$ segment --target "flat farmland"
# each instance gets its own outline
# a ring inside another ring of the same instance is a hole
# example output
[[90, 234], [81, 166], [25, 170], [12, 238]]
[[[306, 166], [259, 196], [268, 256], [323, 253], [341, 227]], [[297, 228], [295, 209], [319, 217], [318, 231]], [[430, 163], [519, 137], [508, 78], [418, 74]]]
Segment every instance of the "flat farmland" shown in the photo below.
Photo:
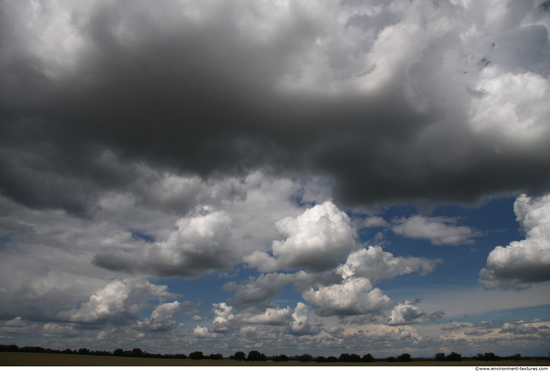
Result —
[[546, 366], [550, 365], [549, 360], [533, 360], [486, 362], [471, 361], [453, 362], [436, 362], [426, 361], [422, 362], [390, 363], [383, 361], [372, 363], [304, 363], [295, 361], [283, 362], [242, 362], [226, 359], [217, 361], [209, 360], [175, 359], [124, 357], [85, 355], [63, 354], [8, 352], [1, 352], [0, 357], [0, 366], [198, 366], [217, 366], [221, 367], [240, 366], [258, 367], [279, 366], [313, 366], [317, 367], [356, 366], [373, 366], [377, 367], [388, 366]]

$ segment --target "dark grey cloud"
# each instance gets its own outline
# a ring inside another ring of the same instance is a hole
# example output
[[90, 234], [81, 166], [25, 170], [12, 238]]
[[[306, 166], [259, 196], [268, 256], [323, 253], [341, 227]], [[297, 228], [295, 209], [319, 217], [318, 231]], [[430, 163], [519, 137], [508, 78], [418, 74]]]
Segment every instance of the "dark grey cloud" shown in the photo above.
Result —
[[[210, 7], [189, 3], [162, 2], [155, 5], [96, 2], [91, 5], [67, 5], [68, 18], [58, 19], [53, 5], [3, 4], [2, 21], [0, 131], [0, 192], [32, 208], [60, 208], [81, 214], [94, 203], [98, 190], [124, 188], [139, 175], [125, 165], [143, 162], [156, 168], [205, 176], [245, 174], [260, 167], [274, 172], [319, 174], [334, 179], [337, 199], [348, 204], [416, 200], [472, 201], [487, 195], [520, 190], [539, 193], [549, 188], [548, 132], [543, 129], [537, 141], [501, 142], [501, 123], [482, 133], [470, 125], [482, 110], [495, 104], [494, 93], [484, 87], [510, 73], [521, 79], [532, 77], [547, 85], [548, 47], [546, 16], [534, 1], [505, 9], [496, 22], [482, 4], [470, 9], [450, 4], [402, 4], [375, 12], [371, 4], [315, 5], [313, 10], [297, 2], [282, 10], [269, 3], [221, 3]], [[520, 122], [548, 120], [548, 111], [527, 110]], [[106, 151], [114, 153], [124, 170], [100, 161]], [[408, 24], [416, 27], [409, 41], [400, 36]], [[346, 21], [340, 24], [326, 16], [338, 11]], [[548, 102], [548, 96], [535, 94], [534, 102]], [[467, 34], [472, 24], [479, 27], [479, 35]], [[449, 24], [441, 29], [434, 17], [441, 17]], [[480, 96], [482, 107], [477, 111], [471, 107]], [[482, 69], [476, 64], [483, 58], [491, 63]], [[428, 21], [425, 25], [415, 23], [422, 13]], [[383, 51], [383, 45], [393, 45], [393, 52]], [[512, 94], [500, 98], [512, 101]], [[532, 25], [520, 26], [522, 19]]]

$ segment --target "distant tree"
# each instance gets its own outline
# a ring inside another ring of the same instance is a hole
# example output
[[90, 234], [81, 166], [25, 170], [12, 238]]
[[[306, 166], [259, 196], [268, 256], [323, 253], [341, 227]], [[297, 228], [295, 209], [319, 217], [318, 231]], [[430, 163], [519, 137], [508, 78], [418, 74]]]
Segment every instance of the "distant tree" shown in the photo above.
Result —
[[338, 361], [341, 362], [350, 362], [350, 354], [346, 353], [343, 353], [339, 356]]
[[329, 356], [327, 359], [328, 362], [330, 363], [334, 363], [338, 362], [338, 358], [337, 358], [334, 356]]
[[266, 361], [267, 359], [266, 355], [255, 350], [253, 350], [249, 352], [247, 359], [249, 361]]
[[521, 360], [522, 359], [521, 354], [517, 353], [514, 355], [514, 359], [517, 361]]
[[119, 348], [115, 350], [114, 349], [113, 356], [124, 356], [124, 352], [123, 349]]
[[474, 358], [480, 361], [485, 359], [484, 358], [484, 357], [482, 353], [478, 353]]
[[492, 352], [489, 352], [484, 354], [483, 359], [486, 361], [498, 361], [500, 358]]
[[202, 352], [203, 351], [197, 351], [190, 353], [189, 357], [192, 359], [197, 360], [201, 360], [205, 357], [204, 356]]
[[213, 353], [211, 354], [210, 354], [209, 358], [212, 360], [221, 360], [223, 357], [223, 355], [219, 353], [215, 354]]
[[369, 353], [367, 354], [365, 354], [362, 358], [362, 362], [374, 362], [375, 360], [373, 356]]
[[85, 348], [81, 348], [78, 350], [78, 354], [82, 354], [85, 355], [90, 354], [90, 350]]
[[349, 358], [349, 361], [355, 363], [360, 363], [361, 361], [361, 357], [359, 355], [352, 353]]
[[407, 353], [403, 353], [397, 357], [396, 361], [401, 362], [412, 362], [411, 355]]
[[144, 356], [144, 352], [140, 349], [138, 348], [134, 348], [131, 353], [131, 356], [134, 357], [142, 357]]
[[244, 361], [246, 358], [245, 352], [239, 351], [234, 354], [234, 355], [229, 358], [232, 359], [239, 361]]
[[286, 354], [280, 354], [282, 355], [274, 356], [273, 360], [276, 362], [287, 362], [288, 360], [288, 356], [284, 355]]
[[323, 356], [318, 356], [315, 360], [316, 363], [326, 363], [328, 359]]
[[309, 354], [303, 354], [299, 356], [298, 355], [296, 359], [300, 361], [301, 362], [310, 362], [314, 360], [314, 358]]
[[435, 354], [434, 359], [436, 361], [444, 361], [445, 359], [445, 354], [441, 352]]
[[392, 356], [391, 356], [387, 358], [387, 362], [396, 362], [396, 358]]
[[447, 361], [455, 362], [463, 360], [462, 359], [461, 354], [459, 354], [455, 352], [452, 352], [446, 357]]

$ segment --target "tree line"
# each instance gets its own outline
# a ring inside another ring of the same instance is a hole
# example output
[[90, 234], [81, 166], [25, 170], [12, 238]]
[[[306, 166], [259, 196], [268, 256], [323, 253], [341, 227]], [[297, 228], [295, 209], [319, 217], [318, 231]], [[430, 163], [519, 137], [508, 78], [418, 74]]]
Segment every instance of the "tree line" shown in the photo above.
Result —
[[[454, 351], [447, 355], [441, 352], [436, 353], [433, 358], [412, 358], [410, 354], [404, 353], [396, 357], [390, 357], [382, 359], [375, 359], [372, 354], [368, 353], [361, 357], [357, 354], [342, 353], [339, 357], [331, 356], [327, 357], [319, 356], [315, 358], [309, 354], [295, 355], [290, 357], [284, 354], [276, 355], [269, 357], [262, 353], [256, 350], [252, 350], [247, 355], [243, 351], [239, 351], [229, 357], [229, 359], [238, 361], [265, 362], [269, 360], [276, 362], [286, 362], [291, 360], [303, 362], [330, 363], [369, 363], [378, 361], [397, 362], [428, 361], [432, 360], [440, 362], [444, 361], [453, 362], [459, 362], [463, 360], [490, 361], [533, 359], [531, 358], [525, 358], [518, 354], [506, 357], [500, 357], [492, 352], [484, 353], [480, 353], [472, 357], [463, 357]], [[49, 348], [35, 347], [19, 347], [16, 345], [0, 345], [0, 352], [18, 352], [41, 353], [96, 355], [127, 357], [166, 358], [202, 360], [204, 359], [217, 360], [223, 359], [223, 355], [219, 353], [204, 354], [200, 351], [191, 352], [188, 357], [186, 354], [154, 354], [148, 353], [138, 348], [130, 350], [125, 350], [118, 348], [113, 351], [108, 351], [90, 350], [86, 348], [75, 349], [55, 350]], [[548, 358], [536, 358], [539, 359], [550, 359]]]

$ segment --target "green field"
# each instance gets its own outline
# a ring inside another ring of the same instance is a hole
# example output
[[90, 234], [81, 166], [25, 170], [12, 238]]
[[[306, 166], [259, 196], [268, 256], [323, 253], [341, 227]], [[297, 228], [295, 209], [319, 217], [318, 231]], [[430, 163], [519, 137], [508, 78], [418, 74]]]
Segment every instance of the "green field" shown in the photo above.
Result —
[[1, 352], [0, 357], [0, 366], [7, 366], [221, 366], [314, 366], [318, 367], [325, 366], [329, 367], [342, 366], [412, 366], [544, 366], [549, 365], [547, 360], [542, 361], [534, 360], [487, 362], [470, 361], [456, 362], [419, 362], [397, 363], [380, 362], [370, 363], [305, 363], [292, 361], [286, 362], [240, 362], [228, 359], [219, 361], [207, 360], [175, 359], [145, 358], [104, 356], [88, 355], [56, 354], [12, 352]]

